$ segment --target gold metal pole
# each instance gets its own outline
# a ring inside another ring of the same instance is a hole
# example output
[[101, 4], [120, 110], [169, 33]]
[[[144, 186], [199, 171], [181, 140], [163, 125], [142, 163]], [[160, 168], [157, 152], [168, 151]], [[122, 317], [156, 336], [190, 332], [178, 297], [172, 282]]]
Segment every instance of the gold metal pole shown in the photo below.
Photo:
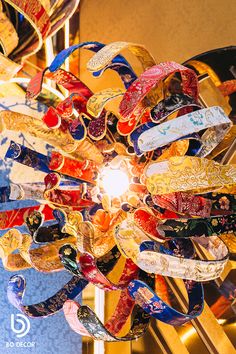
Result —
[[[201, 315], [191, 322], [200, 337], [211, 354], [231, 354], [236, 353], [235, 349], [233, 345], [216, 319], [208, 306], [206, 302], [204, 304], [204, 309]], [[166, 280], [181, 306], [185, 310], [187, 310], [188, 305], [187, 298], [187, 294], [183, 282], [179, 279], [172, 279], [166, 278]]]
[[180, 339], [180, 338], [177, 332], [173, 326], [164, 323], [160, 321], [155, 321], [155, 322], [149, 329], [149, 331], [152, 336], [161, 349], [163, 354], [175, 354], [173, 353], [189, 354], [189, 352], [186, 347]]
[[203, 105], [207, 107], [216, 106], [216, 105], [222, 107], [226, 114], [227, 114], [228, 116], [231, 111], [231, 107], [227, 101], [227, 100], [222, 94], [218, 88], [215, 85], [211, 78], [207, 75], [206, 75], [201, 78], [200, 76], [199, 79], [199, 94], [200, 100], [203, 104]]

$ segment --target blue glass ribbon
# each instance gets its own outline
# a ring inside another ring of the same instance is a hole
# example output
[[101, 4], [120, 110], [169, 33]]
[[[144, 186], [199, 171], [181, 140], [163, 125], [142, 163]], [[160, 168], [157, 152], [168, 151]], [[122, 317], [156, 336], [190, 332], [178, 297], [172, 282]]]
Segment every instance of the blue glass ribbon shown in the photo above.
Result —
[[16, 143], [12, 140], [8, 149], [5, 155], [5, 158], [10, 158], [22, 164], [33, 168], [46, 173], [50, 173], [51, 171], [48, 166], [49, 164], [49, 160], [48, 156], [42, 154], [34, 150], [28, 148], [23, 145]]
[[26, 282], [23, 276], [19, 275], [15, 275], [10, 278], [7, 288], [7, 293], [8, 299], [12, 305], [29, 317], [46, 317], [54, 314], [61, 310], [65, 301], [69, 299], [73, 299], [77, 297], [88, 284], [86, 280], [79, 277], [75, 276], [66, 284], [56, 294], [44, 301], [36, 304], [28, 305], [23, 305], [23, 299], [26, 287]]
[[[111, 69], [117, 72], [121, 78], [124, 84], [125, 88], [128, 88], [137, 77], [132, 68], [125, 58], [121, 55], [117, 55], [107, 67], [102, 70], [93, 73], [94, 77], [99, 77], [106, 69]], [[79, 44], [71, 46], [61, 51], [54, 59], [49, 67], [49, 71], [53, 72], [60, 68], [67, 58], [76, 50], [81, 48], [85, 49], [90, 50], [96, 53], [106, 45], [99, 42], [84, 42]]]
[[[17, 162], [29, 167], [34, 168], [34, 169], [48, 174], [53, 171], [49, 168], [50, 161], [50, 157], [47, 156], [18, 143], [11, 141], [10, 145], [5, 155], [5, 158], [10, 158]], [[84, 182], [84, 181], [77, 178], [65, 175], [58, 172], [67, 180], [60, 181], [60, 185], [79, 185]], [[1, 195], [0, 197], [0, 203], [1, 201]], [[88, 184], [90, 182], [86, 182]], [[4, 189], [3, 192], [4, 194]]]
[[146, 313], [155, 318], [161, 321], [174, 326], [179, 326], [191, 320], [200, 315], [203, 309], [204, 300], [203, 289], [201, 283], [188, 280], [184, 281], [187, 290], [189, 302], [189, 308], [186, 314], [179, 312], [163, 301], [161, 299], [147, 284], [139, 280], [134, 280], [129, 283], [128, 289], [131, 296], [143, 309]]
[[[182, 325], [200, 315], [203, 309], [204, 303], [204, 297], [203, 288], [200, 282], [196, 282], [191, 280], [184, 280], [184, 281], [188, 295], [189, 303], [189, 308], [187, 314], [182, 313], [176, 310], [166, 303], [156, 294], [153, 291], [147, 284], [139, 280], [134, 280], [129, 283], [128, 289], [130, 294], [141, 307], [151, 316], [163, 322], [176, 326]], [[171, 255], [177, 255], [186, 258], [194, 258], [195, 254], [194, 247], [191, 240], [181, 239], [176, 240], [172, 240], [167, 243], [169, 247], [168, 248], [153, 241], [146, 241], [141, 243], [140, 247], [140, 251], [151, 250]]]
[[184, 258], [193, 258], [195, 255], [194, 245], [190, 239], [186, 239], [182, 238], [184, 239], [174, 239], [167, 242], [169, 248], [165, 247], [164, 245], [154, 241], [145, 241], [140, 244], [140, 252], [147, 251], [145, 250], [152, 251], [158, 251], [164, 254], [172, 255], [173, 256], [184, 255]]

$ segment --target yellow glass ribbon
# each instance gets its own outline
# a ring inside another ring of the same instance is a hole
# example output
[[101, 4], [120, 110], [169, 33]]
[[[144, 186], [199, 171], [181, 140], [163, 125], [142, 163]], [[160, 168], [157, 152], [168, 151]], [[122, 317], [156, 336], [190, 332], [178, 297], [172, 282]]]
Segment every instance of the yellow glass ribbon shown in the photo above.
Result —
[[[8, 3], [17, 11], [24, 16], [24, 17], [29, 23], [32, 26], [37, 37], [34, 44], [31, 43], [31, 37], [28, 37], [29, 43], [26, 41], [13, 52], [12, 55], [17, 56], [24, 60], [27, 57], [37, 52], [43, 45], [43, 41], [48, 33], [50, 29], [50, 20], [48, 15], [44, 8], [39, 0], [30, 0], [26, 1], [18, 0], [4, 0]], [[29, 49], [26, 50], [26, 46], [29, 46]]]
[[21, 233], [16, 229], [11, 229], [3, 235], [0, 239], [0, 257], [3, 258], [10, 254], [21, 246], [22, 240]]
[[221, 239], [226, 245], [231, 253], [236, 253], [236, 233], [232, 232], [232, 233], [223, 234], [219, 236]]
[[98, 226], [95, 225], [90, 222], [83, 222], [79, 224], [77, 232], [77, 247], [80, 252], [88, 252], [96, 257], [100, 257], [104, 255], [110, 251], [114, 247], [115, 243], [114, 236], [114, 232], [115, 226], [124, 220], [126, 213], [119, 211], [113, 217], [110, 223], [108, 230], [104, 231], [101, 231]]
[[219, 155], [223, 152], [229, 148], [235, 139], [236, 135], [236, 125], [233, 125], [230, 129], [226, 134], [224, 138], [214, 149], [207, 157], [208, 159], [212, 159]]
[[[32, 267], [36, 270], [46, 272], [50, 272], [64, 269], [59, 258], [58, 253], [60, 248], [65, 242], [65, 240], [60, 240], [53, 242], [48, 245], [44, 246], [34, 249], [30, 250], [32, 242], [32, 237], [27, 234], [21, 234], [21, 232], [16, 229], [11, 229], [3, 235], [0, 239], [0, 256], [2, 260], [3, 265], [6, 270], [13, 271], [17, 271], [30, 268]], [[76, 238], [72, 236], [68, 238], [67, 237], [66, 242], [72, 244], [76, 244]], [[18, 249], [19, 253], [12, 253]]]
[[90, 71], [97, 71], [102, 69], [112, 61], [112, 59], [125, 49], [127, 49], [133, 53], [137, 57], [141, 63], [144, 70], [156, 64], [156, 62], [152, 55], [147, 50], [144, 46], [137, 44], [118, 41], [120, 42], [114, 42], [107, 45], [100, 50], [91, 58], [87, 64], [87, 69]]
[[21, 247], [22, 243], [22, 234], [16, 229], [11, 229], [3, 235], [0, 239], [0, 256], [2, 260], [3, 265], [6, 270], [11, 271], [23, 270], [24, 269], [31, 268], [31, 265], [26, 261], [22, 258], [20, 254], [13, 254], [13, 252]]
[[221, 85], [221, 81], [217, 74], [215, 72], [210, 66], [203, 62], [196, 60], [192, 60], [185, 62], [184, 66], [185, 65], [189, 65], [193, 67], [198, 71], [199, 75], [202, 75], [207, 73], [211, 78], [216, 86], [217, 86]]
[[184, 156], [188, 150], [189, 146], [189, 140], [178, 140], [180, 141], [173, 142], [170, 146], [170, 147], [165, 150], [164, 151], [157, 159], [157, 161], [163, 161], [168, 159], [173, 156]]
[[125, 91], [121, 89], [117, 88], [108, 88], [101, 91], [97, 92], [92, 96], [90, 98], [87, 103], [87, 109], [88, 113], [95, 117], [98, 117], [109, 101], [123, 95]]
[[22, 66], [5, 57], [4, 55], [0, 53], [0, 80], [5, 81], [7, 81], [13, 78], [22, 67]]
[[236, 183], [236, 165], [222, 165], [214, 161], [202, 158], [186, 156], [184, 157], [172, 157], [168, 160], [160, 162], [151, 162], [146, 168], [145, 172], [147, 188], [151, 194], [164, 194], [181, 191], [196, 193], [205, 193], [214, 190], [220, 189], [224, 187], [234, 187]]
[[119, 225], [119, 229], [115, 231], [115, 238], [117, 246], [124, 257], [132, 259], [134, 263], [137, 263], [137, 260], [139, 252], [140, 252], [139, 247], [142, 242], [146, 241], [150, 241], [150, 238], [141, 230], [138, 227], [134, 222], [130, 216]]
[[69, 133], [65, 133], [58, 129], [49, 129], [42, 120], [38, 119], [25, 115], [15, 112], [5, 111], [1, 111], [0, 114], [1, 126], [0, 131], [3, 131], [5, 129], [9, 130], [20, 131], [24, 133], [27, 133], [35, 137], [40, 138], [57, 147], [69, 153], [75, 151], [77, 147], [76, 141], [71, 137]]
[[1, 98], [6, 98], [14, 96], [18, 98], [18, 99], [22, 98], [21, 99], [25, 97], [25, 91], [17, 84], [12, 82], [6, 81], [8, 82], [0, 83], [0, 99], [2, 102]]
[[[45, 272], [50, 272], [57, 271], [65, 269], [64, 268], [58, 255], [60, 247], [65, 244], [65, 240], [60, 240], [53, 242], [48, 245], [40, 247], [39, 248], [30, 250], [32, 242], [32, 237], [27, 234], [22, 234], [22, 245], [19, 249], [19, 253], [24, 260], [33, 268], [38, 271]], [[70, 237], [66, 239], [66, 243], [69, 243], [75, 245], [76, 240], [75, 237]]]
[[86, 139], [83, 141], [78, 143], [77, 141], [73, 139], [69, 132], [65, 132], [59, 129], [50, 129], [45, 125], [43, 121], [39, 119], [33, 118], [29, 116], [15, 112], [7, 111], [0, 111], [0, 133], [5, 129], [10, 130], [19, 131], [30, 134], [35, 137], [40, 138], [52, 145], [72, 155], [73, 157], [78, 158], [90, 159], [98, 163], [102, 163], [103, 159], [102, 155], [95, 145]]
[[8, 56], [17, 46], [19, 41], [17, 33], [13, 25], [4, 12], [2, 12], [2, 5], [0, 2], [0, 43], [2, 47], [4, 55]]
[[104, 255], [108, 252], [114, 247], [115, 243], [113, 237], [113, 229], [110, 229], [105, 232], [103, 232], [96, 227], [96, 226], [89, 222], [82, 222], [79, 226], [77, 240], [77, 247], [80, 252], [88, 252], [96, 257], [100, 257]]

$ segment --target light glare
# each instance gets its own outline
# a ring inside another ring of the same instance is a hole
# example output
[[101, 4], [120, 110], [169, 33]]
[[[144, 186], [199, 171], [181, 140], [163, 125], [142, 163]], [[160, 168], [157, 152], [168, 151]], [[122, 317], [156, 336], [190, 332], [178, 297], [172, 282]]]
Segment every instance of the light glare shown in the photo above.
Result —
[[104, 189], [107, 194], [112, 197], [118, 197], [125, 193], [128, 189], [129, 185], [129, 181], [128, 177], [126, 173], [120, 170], [116, 170], [108, 169], [104, 171], [104, 172], [102, 180]]

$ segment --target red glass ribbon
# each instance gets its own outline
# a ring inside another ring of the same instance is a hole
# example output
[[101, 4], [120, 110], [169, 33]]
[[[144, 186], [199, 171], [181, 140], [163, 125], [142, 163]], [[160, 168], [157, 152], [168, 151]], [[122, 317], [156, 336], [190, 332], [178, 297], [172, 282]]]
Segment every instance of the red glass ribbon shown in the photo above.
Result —
[[180, 72], [182, 78], [183, 92], [184, 93], [189, 95], [197, 100], [198, 96], [198, 82], [197, 77], [194, 71], [179, 64], [174, 62], [166, 62], [156, 65], [147, 70], [139, 76], [139, 78], [133, 82], [124, 95], [119, 107], [119, 112], [123, 121], [127, 121], [130, 117], [136, 108], [142, 101], [147, 94], [159, 83], [170, 75], [176, 72]]

